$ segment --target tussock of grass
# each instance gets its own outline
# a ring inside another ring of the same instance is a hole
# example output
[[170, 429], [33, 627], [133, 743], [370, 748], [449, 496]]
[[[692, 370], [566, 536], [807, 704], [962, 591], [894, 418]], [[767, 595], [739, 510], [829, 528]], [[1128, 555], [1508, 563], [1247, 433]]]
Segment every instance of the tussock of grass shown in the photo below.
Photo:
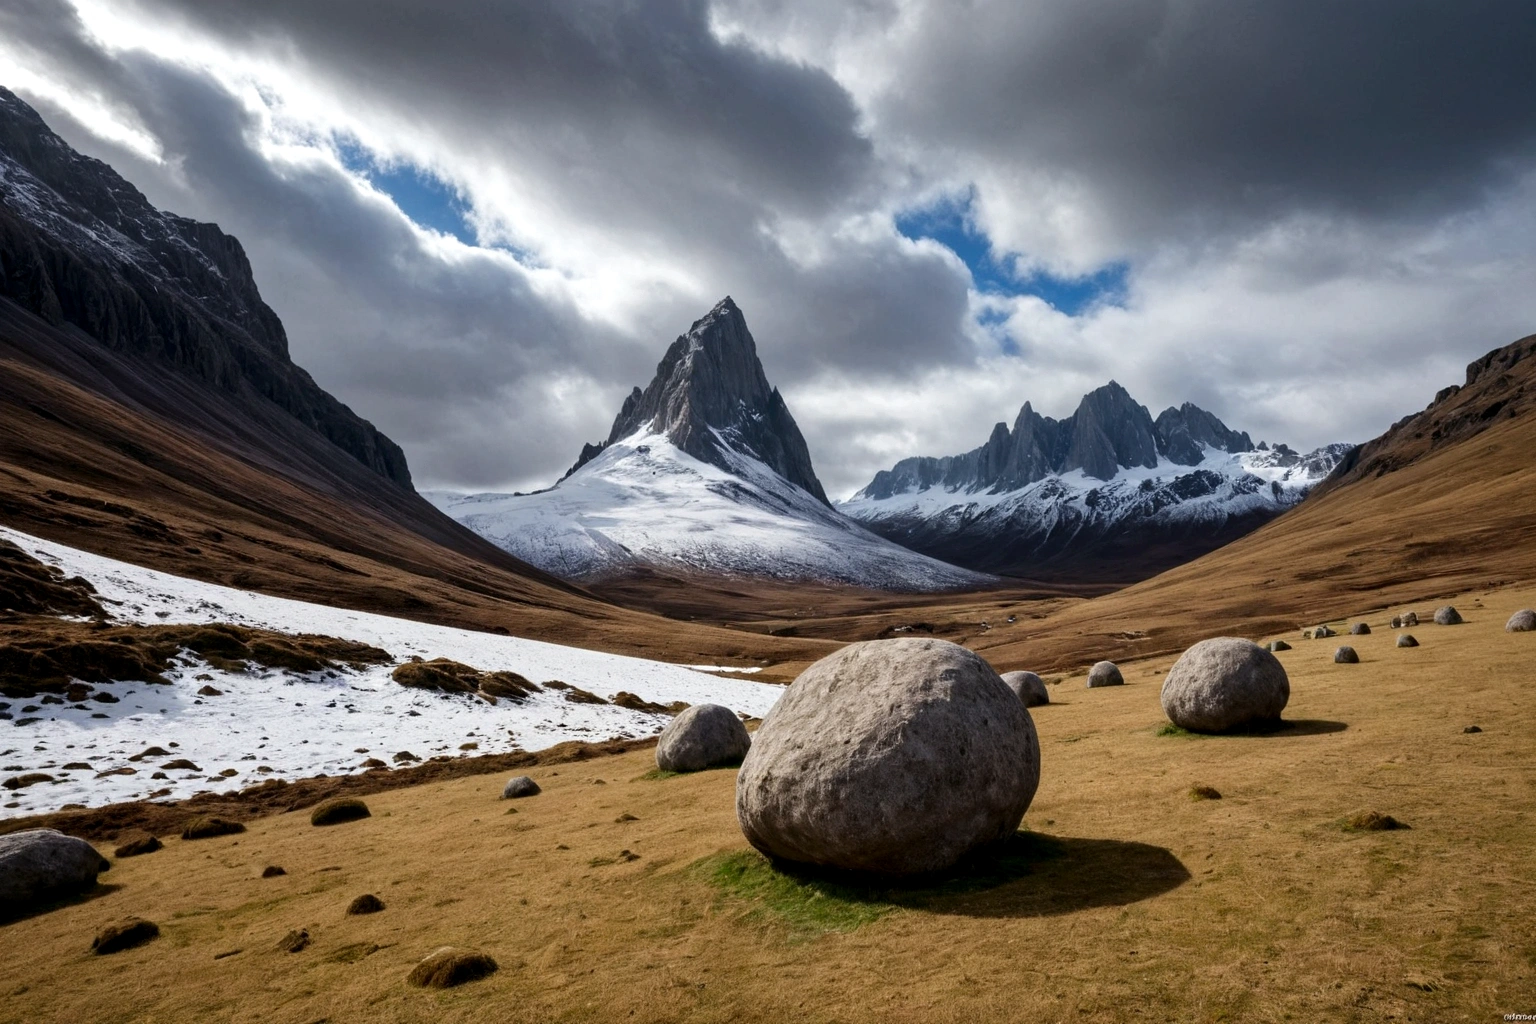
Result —
[[650, 770], [637, 777], [636, 781], [659, 781], [674, 778], [685, 773], [681, 773], [662, 769], [658, 767]]
[[1203, 734], [1196, 733], [1178, 726], [1170, 721], [1164, 723], [1156, 729], [1155, 735], [1162, 737], [1201, 738]]
[[1358, 832], [1363, 831], [1389, 831], [1407, 829], [1411, 827], [1392, 816], [1375, 811], [1366, 811], [1358, 813], [1347, 819], [1341, 824], [1346, 831]]
[[1222, 799], [1222, 794], [1212, 787], [1201, 785], [1191, 786], [1189, 793], [1190, 798], [1197, 801]]

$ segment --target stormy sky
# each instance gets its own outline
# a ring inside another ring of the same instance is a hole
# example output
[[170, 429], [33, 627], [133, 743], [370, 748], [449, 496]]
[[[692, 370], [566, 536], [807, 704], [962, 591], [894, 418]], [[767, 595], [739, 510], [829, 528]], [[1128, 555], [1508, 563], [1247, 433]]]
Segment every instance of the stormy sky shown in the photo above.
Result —
[[625, 392], [648, 381], [666, 345], [724, 294], [735, 296], [807, 440], [828, 493], [844, 496], [901, 456], [964, 452], [1028, 400], [1047, 415], [1069, 415], [1082, 393], [1114, 377], [1153, 411], [1190, 399], [1256, 436], [1300, 446], [1370, 438], [1462, 376], [1466, 361], [1536, 330], [1536, 7], [1522, 0], [1076, 0], [1029, 2], [750, 0], [460, 0], [452, 5], [413, 0], [0, 0], [0, 77], [77, 148], [108, 161], [164, 208], [219, 224], [246, 244], [265, 298], [285, 320], [296, 362], [405, 447], [418, 486], [511, 490], [547, 485], [609, 427]]

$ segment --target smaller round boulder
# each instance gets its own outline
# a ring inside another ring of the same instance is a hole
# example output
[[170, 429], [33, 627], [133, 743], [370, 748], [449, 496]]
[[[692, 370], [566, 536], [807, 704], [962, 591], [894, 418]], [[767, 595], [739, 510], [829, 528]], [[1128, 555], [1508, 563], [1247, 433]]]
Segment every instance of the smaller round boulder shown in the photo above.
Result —
[[1400, 616], [1393, 616], [1390, 622], [1390, 628], [1395, 629], [1402, 628], [1403, 623]]
[[1334, 662], [1340, 664], [1355, 664], [1359, 663], [1359, 657], [1354, 648], [1346, 645], [1338, 648], [1334, 655]]
[[31, 829], [0, 836], [0, 908], [16, 909], [91, 889], [95, 884], [98, 873], [109, 869], [111, 864], [87, 841], [50, 829]]
[[1371, 627], [1366, 623], [1363, 622], [1352, 625], [1350, 631], [1351, 635], [1371, 635]]
[[717, 704], [698, 704], [689, 707], [674, 718], [660, 734], [655, 753], [656, 764], [662, 771], [689, 772], [741, 763], [751, 745], [751, 739], [739, 717], [728, 708]]
[[1123, 675], [1117, 665], [1109, 661], [1100, 661], [1091, 668], [1086, 684], [1087, 688], [1093, 688], [1124, 685]]
[[1245, 639], [1222, 637], [1203, 641], [1192, 646], [1175, 662], [1163, 684], [1160, 697], [1163, 709], [1174, 724], [1193, 732], [1218, 733], [1245, 725], [1278, 719], [1288, 701], [1291, 688], [1284, 668], [1271, 652]]
[[348, 906], [346, 910], [346, 915], [365, 915], [380, 912], [385, 909], [385, 904], [374, 894], [364, 894], [355, 898]]
[[1420, 646], [1415, 637], [1410, 634], [1402, 634], [1397, 637], [1395, 645], [1399, 648], [1414, 648]]
[[1279, 652], [1291, 650], [1292, 646], [1283, 640], [1275, 640], [1268, 645], [1268, 649], [1272, 652]]
[[1536, 611], [1525, 609], [1516, 612], [1508, 621], [1505, 628], [1507, 632], [1519, 632], [1536, 631]]
[[1437, 609], [1434, 615], [1434, 621], [1439, 625], [1446, 626], [1462, 624], [1464, 620], [1454, 606], [1447, 605]]
[[512, 777], [506, 784], [502, 792], [502, 799], [514, 799], [534, 796], [540, 793], [541, 789], [537, 783], [527, 775]]
[[1314, 629], [1312, 635], [1314, 639], [1329, 638], [1337, 635], [1336, 632], [1325, 624], [1319, 626]]
[[1014, 671], [1001, 674], [1002, 679], [1018, 696], [1027, 708], [1050, 704], [1049, 695], [1045, 683], [1037, 673], [1026, 671]]
[[1403, 615], [1401, 623], [1403, 627], [1410, 627], [1419, 625], [1419, 620], [1416, 612], [1410, 612]]
[[314, 808], [311, 815], [311, 823], [315, 826], [328, 826], [367, 818], [372, 815], [365, 802], [360, 799], [352, 797], [335, 797], [323, 801]]

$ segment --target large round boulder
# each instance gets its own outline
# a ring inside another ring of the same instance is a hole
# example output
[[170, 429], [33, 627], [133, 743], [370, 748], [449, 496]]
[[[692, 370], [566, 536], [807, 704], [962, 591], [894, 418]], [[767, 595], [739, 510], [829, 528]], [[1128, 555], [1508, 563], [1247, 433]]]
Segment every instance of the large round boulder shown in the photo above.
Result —
[[1536, 611], [1525, 609], [1516, 612], [1508, 621], [1505, 628], [1507, 632], [1517, 632], [1536, 631]]
[[51, 829], [31, 829], [0, 836], [0, 908], [17, 909], [91, 889], [99, 873], [111, 867], [89, 842]]
[[1091, 668], [1086, 683], [1087, 688], [1093, 688], [1124, 685], [1123, 675], [1117, 665], [1109, 661], [1100, 661]]
[[763, 720], [738, 776], [736, 807], [741, 829], [754, 847], [773, 858], [892, 875], [918, 874], [947, 868], [969, 851], [1013, 835], [1034, 795], [1039, 781], [1040, 751], [1034, 725], [1023, 703], [983, 658], [956, 644], [924, 637], [853, 643], [807, 668]]
[[1454, 606], [1447, 605], [1437, 609], [1433, 616], [1436, 624], [1444, 626], [1462, 624], [1464, 620]]
[[655, 753], [656, 764], [662, 771], [689, 772], [739, 763], [751, 747], [751, 740], [740, 718], [728, 708], [715, 704], [695, 704], [680, 712], [660, 734]]
[[1286, 670], [1270, 651], [1245, 639], [1222, 637], [1199, 642], [1182, 654], [1168, 673], [1161, 690], [1161, 704], [1166, 715], [1176, 725], [1193, 732], [1218, 733], [1249, 724], [1277, 720], [1288, 702], [1290, 689]]
[[1032, 707], [1050, 704], [1049, 694], [1045, 683], [1037, 673], [1026, 671], [1013, 671], [1001, 674], [1002, 679], [1016, 695], [1017, 694], [1026, 707]]

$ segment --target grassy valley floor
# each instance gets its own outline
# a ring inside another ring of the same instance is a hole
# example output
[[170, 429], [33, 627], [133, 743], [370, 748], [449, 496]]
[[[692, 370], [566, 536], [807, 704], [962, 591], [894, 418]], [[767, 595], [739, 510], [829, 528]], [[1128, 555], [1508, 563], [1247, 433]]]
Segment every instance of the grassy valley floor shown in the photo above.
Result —
[[[1373, 635], [1309, 641], [1291, 633], [1289, 727], [1269, 735], [1200, 738], [1166, 730], [1157, 692], [1171, 657], [1123, 663], [1128, 686], [1088, 691], [1077, 674], [1052, 685], [1053, 705], [1034, 710], [1043, 748], [1043, 784], [1015, 842], [943, 878], [899, 887], [774, 870], [748, 848], [734, 822], [734, 770], [658, 778], [647, 750], [532, 770], [545, 792], [524, 801], [499, 801], [500, 775], [460, 778], [370, 795], [371, 819], [318, 829], [303, 811], [253, 820], [245, 834], [189, 842], [167, 836], [165, 850], [115, 862], [92, 897], [0, 926], [0, 1022], [658, 1021], [1493, 1020], [1536, 1010], [1536, 823], [1532, 809], [1536, 707], [1530, 688], [1536, 635], [1502, 632], [1511, 611], [1536, 604], [1536, 587], [1455, 598], [1466, 625], [1413, 627], [1420, 648], [1396, 649], [1386, 610], [1367, 614]], [[490, 953], [501, 966], [490, 978], [443, 991], [409, 988], [404, 978], [421, 956], [450, 943]], [[160, 924], [162, 937], [133, 950], [95, 957], [90, 942], [100, 925], [136, 914]], [[1350, 831], [1346, 819], [1372, 809], [1401, 819], [1405, 831]], [[348, 902], [366, 892], [384, 900], [381, 914], [346, 916]], [[306, 928], [312, 943], [297, 954], [277, 951], [280, 937]], [[1343, 642], [1360, 651], [1360, 665], [1334, 665], [1331, 654]], [[1214, 787], [1221, 799], [1192, 799], [1192, 786]], [[288, 873], [262, 879], [267, 864]]]

